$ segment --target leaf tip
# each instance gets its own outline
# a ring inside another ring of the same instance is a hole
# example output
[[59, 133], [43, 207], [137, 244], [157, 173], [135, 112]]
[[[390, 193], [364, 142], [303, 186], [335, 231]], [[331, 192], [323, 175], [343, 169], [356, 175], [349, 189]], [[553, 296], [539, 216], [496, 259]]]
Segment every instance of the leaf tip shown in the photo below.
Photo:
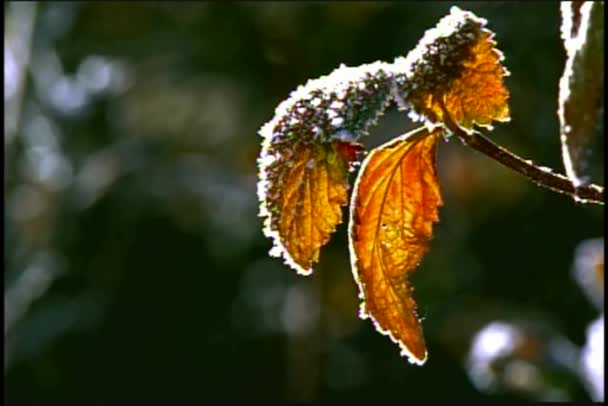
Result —
[[401, 349], [400, 355], [403, 356], [407, 356], [408, 362], [415, 365], [421, 366], [425, 364], [428, 358], [428, 351], [425, 350], [422, 356], [415, 355], [412, 353], [406, 348], [402, 346]]
[[[296, 271], [297, 274], [305, 276], [311, 275], [313, 272], [312, 263], [316, 260], [309, 259], [307, 267], [305, 264], [301, 263], [293, 256], [291, 254], [288, 248], [282, 242], [281, 236], [279, 232], [271, 229], [270, 225], [264, 226], [264, 235], [272, 240], [273, 246], [269, 249], [268, 254], [270, 257], [282, 258], [285, 265]], [[266, 217], [267, 223], [270, 223], [270, 217]]]

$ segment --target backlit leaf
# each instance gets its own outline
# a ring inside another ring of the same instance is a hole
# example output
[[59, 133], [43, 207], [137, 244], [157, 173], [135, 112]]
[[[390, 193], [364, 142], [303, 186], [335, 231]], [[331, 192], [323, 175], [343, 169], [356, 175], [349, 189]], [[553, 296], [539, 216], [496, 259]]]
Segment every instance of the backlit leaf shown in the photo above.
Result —
[[328, 75], [312, 80], [292, 91], [289, 97], [278, 105], [273, 118], [260, 129], [259, 133], [264, 139], [258, 162], [259, 169], [258, 196], [260, 203], [260, 216], [265, 217], [264, 234], [274, 239], [274, 246], [270, 253], [277, 256], [283, 256], [287, 264], [301, 274], [311, 274], [313, 262], [318, 261], [320, 248], [328, 241], [337, 224], [341, 222], [341, 207], [347, 203], [347, 178], [351, 162], [356, 161], [358, 153], [362, 148], [356, 141], [373, 126], [391, 101], [392, 78], [389, 64], [376, 62], [371, 64], [355, 67], [340, 66]]
[[427, 352], [411, 289], [407, 277], [415, 269], [428, 249], [432, 234], [432, 224], [438, 221], [438, 206], [442, 204], [435, 166], [435, 156], [436, 142], [441, 130], [430, 133], [423, 127], [373, 150], [366, 158], [359, 173], [351, 201], [351, 215], [349, 229], [351, 258], [354, 276], [360, 288], [360, 296], [363, 300], [360, 316], [364, 318], [370, 316], [379, 331], [390, 336], [402, 348], [402, 354], [408, 355], [410, 362], [422, 364], [426, 361]]
[[[445, 105], [453, 120], [465, 128], [470, 128], [475, 124], [488, 126], [493, 120], [509, 121], [508, 92], [502, 80], [506, 70], [501, 65], [502, 54], [493, 47], [494, 43], [491, 39], [493, 34], [483, 30], [472, 49], [470, 59], [465, 60], [462, 76], [453, 82], [452, 86], [444, 96]], [[437, 98], [432, 95], [425, 100], [427, 107], [433, 109], [436, 113], [441, 111]]]
[[495, 48], [494, 33], [485, 28], [486, 20], [478, 17], [471, 13], [452, 6], [450, 14], [440, 20], [436, 27], [427, 31], [416, 47], [404, 58], [395, 60], [396, 71], [402, 71], [405, 77], [401, 82], [402, 91], [407, 94], [407, 100], [413, 107], [413, 118], [424, 118], [433, 123], [444, 122], [441, 104], [444, 103], [453, 120], [465, 129], [471, 129], [474, 124], [489, 127], [492, 121], [508, 121], [510, 117], [508, 102], [509, 93], [503, 82], [503, 77], [510, 73], [501, 65], [503, 54]]
[[347, 203], [349, 161], [356, 159], [357, 152], [362, 148], [357, 144], [337, 140], [329, 143], [294, 142], [274, 145], [272, 155], [266, 155], [261, 160], [261, 179], [258, 187], [262, 203], [261, 212], [266, 217], [264, 231], [266, 235], [273, 238], [275, 244], [270, 253], [275, 256], [283, 256], [288, 264], [302, 274], [311, 274], [313, 262], [318, 261], [320, 248], [329, 240], [330, 235], [342, 218], [341, 207]]

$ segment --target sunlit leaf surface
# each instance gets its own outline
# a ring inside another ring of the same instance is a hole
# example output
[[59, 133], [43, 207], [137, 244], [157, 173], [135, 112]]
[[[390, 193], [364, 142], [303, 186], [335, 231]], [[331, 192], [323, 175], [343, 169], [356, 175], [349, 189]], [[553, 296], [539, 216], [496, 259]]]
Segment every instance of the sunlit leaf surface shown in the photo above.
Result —
[[390, 102], [392, 78], [389, 64], [377, 62], [356, 67], [341, 66], [327, 75], [307, 82], [290, 93], [289, 97], [277, 106], [274, 117], [261, 128], [259, 133], [264, 139], [258, 162], [259, 168], [258, 197], [260, 202], [260, 216], [265, 218], [264, 232], [266, 236], [273, 238], [275, 244], [270, 254], [284, 257], [287, 264], [302, 274], [311, 274], [313, 263], [318, 260], [320, 247], [325, 244], [341, 219], [341, 207], [347, 203], [347, 177], [351, 162], [357, 160], [357, 153], [363, 148], [355, 141], [367, 133], [370, 127], [374, 125]]
[[[470, 128], [475, 124], [482, 125], [489, 125], [493, 120], [504, 121], [509, 120], [508, 92], [503, 82], [505, 71], [500, 62], [502, 55], [493, 47], [494, 43], [491, 39], [493, 34], [486, 31], [482, 31], [478, 40], [472, 48], [470, 58], [465, 61], [462, 76], [453, 82], [451, 87], [444, 96], [445, 105], [452, 118], [463, 127]], [[440, 116], [440, 107], [436, 97], [430, 96], [426, 101], [428, 108], [432, 109]]]
[[510, 117], [508, 102], [509, 93], [503, 82], [503, 77], [510, 73], [501, 65], [503, 54], [495, 48], [494, 34], [485, 28], [486, 20], [478, 17], [471, 13], [452, 6], [450, 13], [439, 22], [436, 27], [427, 31], [416, 47], [404, 58], [398, 58], [395, 62], [397, 71], [403, 71], [402, 87], [407, 95], [405, 102], [411, 102], [414, 109], [414, 117], [420, 116], [435, 123], [444, 121], [441, 103], [444, 103], [453, 120], [466, 129], [470, 129], [474, 124], [488, 126], [494, 121], [508, 121]]
[[349, 161], [356, 159], [357, 152], [362, 148], [357, 144], [339, 141], [318, 144], [295, 141], [291, 143], [278, 144], [272, 147], [273, 155], [266, 155], [261, 160], [261, 180], [258, 187], [262, 203], [261, 212], [266, 217], [264, 233], [273, 238], [275, 243], [270, 255], [283, 256], [288, 264], [302, 274], [311, 274], [313, 262], [318, 261], [320, 248], [328, 242], [330, 235], [342, 219], [341, 207], [347, 203]]
[[360, 289], [360, 296], [364, 301], [361, 307], [361, 317], [371, 317], [379, 331], [390, 336], [392, 340], [398, 343], [411, 362], [421, 364], [426, 361], [427, 352], [416, 310], [416, 306], [407, 277], [417, 266], [428, 249], [432, 234], [432, 224], [438, 221], [438, 206], [442, 204], [434, 161], [438, 131], [431, 133], [424, 128], [395, 139], [371, 152], [363, 164], [356, 183], [351, 203], [350, 244], [353, 273]]

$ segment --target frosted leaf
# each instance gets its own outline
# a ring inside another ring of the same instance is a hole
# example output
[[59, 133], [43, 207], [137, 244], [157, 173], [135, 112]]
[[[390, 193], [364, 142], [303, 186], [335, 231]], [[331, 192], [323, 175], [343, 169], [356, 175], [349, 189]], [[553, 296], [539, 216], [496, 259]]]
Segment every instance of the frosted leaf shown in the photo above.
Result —
[[444, 102], [454, 121], [465, 128], [471, 128], [473, 124], [488, 126], [493, 120], [506, 121], [510, 118], [507, 102], [508, 93], [501, 80], [509, 73], [500, 63], [504, 58], [502, 54], [494, 48], [493, 33], [485, 28], [486, 20], [478, 17], [471, 13], [452, 6], [449, 14], [440, 20], [437, 26], [427, 31], [415, 48], [405, 57], [396, 58], [393, 65], [393, 72], [397, 86], [396, 93], [411, 103], [411, 108], [417, 113], [409, 115], [416, 119], [423, 117], [428, 122], [443, 122], [442, 111], [439, 107]]

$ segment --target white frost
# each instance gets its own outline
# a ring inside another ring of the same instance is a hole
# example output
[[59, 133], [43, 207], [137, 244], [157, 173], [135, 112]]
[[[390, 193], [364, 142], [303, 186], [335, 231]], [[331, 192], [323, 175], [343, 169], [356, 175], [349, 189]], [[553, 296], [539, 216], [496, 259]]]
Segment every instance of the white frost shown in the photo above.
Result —
[[332, 126], [337, 128], [342, 126], [343, 122], [344, 122], [343, 118], [340, 117], [336, 117], [332, 119], [331, 124]]

